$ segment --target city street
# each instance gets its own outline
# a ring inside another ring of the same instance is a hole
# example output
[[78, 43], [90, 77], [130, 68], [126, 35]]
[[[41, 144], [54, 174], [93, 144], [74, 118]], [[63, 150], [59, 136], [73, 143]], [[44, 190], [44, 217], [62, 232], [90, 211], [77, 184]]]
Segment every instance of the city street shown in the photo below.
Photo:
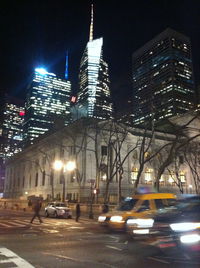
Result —
[[82, 267], [86, 268], [91, 267], [110, 267], [114, 268], [121, 267], [138, 267], [142, 268], [149, 267], [180, 267], [199, 267], [199, 264], [192, 261], [181, 258], [174, 258], [170, 259], [162, 255], [149, 244], [135, 241], [128, 239], [126, 235], [121, 233], [112, 233], [100, 227], [96, 220], [91, 220], [82, 216], [78, 223], [73, 219], [66, 219], [43, 218], [44, 223], [40, 224], [36, 218], [33, 224], [29, 224], [32, 213], [28, 212], [5, 210], [1, 210], [0, 223], [0, 267], [18, 267], [27, 268], [36, 267], [40, 268], [71, 267]]

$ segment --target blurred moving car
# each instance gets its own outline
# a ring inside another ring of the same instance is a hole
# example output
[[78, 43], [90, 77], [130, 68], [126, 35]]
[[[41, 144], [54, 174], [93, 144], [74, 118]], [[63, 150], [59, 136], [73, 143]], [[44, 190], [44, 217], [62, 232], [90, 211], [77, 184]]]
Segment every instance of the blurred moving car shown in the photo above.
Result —
[[114, 210], [107, 213], [103, 214], [98, 217], [98, 221], [101, 225], [106, 226], [114, 230], [125, 230], [127, 225], [127, 221], [130, 219], [139, 219], [144, 218], [151, 214], [156, 212], [159, 208], [168, 207], [172, 205], [176, 202], [176, 195], [175, 195], [171, 193], [148, 193], [146, 194], [138, 194], [133, 197], [128, 197]]
[[72, 212], [68, 206], [64, 203], [60, 202], [51, 202], [47, 204], [47, 207], [45, 207], [45, 213], [46, 217], [52, 216], [57, 217], [62, 217], [71, 219], [72, 217]]
[[[146, 219], [145, 218], [143, 222], [139, 222], [134, 226], [133, 222], [129, 221], [129, 231], [132, 227], [133, 234], [141, 235], [142, 239], [144, 234], [148, 236], [148, 238], [154, 238], [154, 245], [158, 247], [166, 253], [173, 254], [177, 254], [182, 253], [189, 255], [193, 257], [199, 257], [200, 249], [200, 197], [197, 196], [189, 199], [182, 200], [176, 205], [167, 210], [167, 209], [162, 210], [152, 217], [153, 218]], [[145, 220], [146, 220], [146, 227], [145, 224]]]

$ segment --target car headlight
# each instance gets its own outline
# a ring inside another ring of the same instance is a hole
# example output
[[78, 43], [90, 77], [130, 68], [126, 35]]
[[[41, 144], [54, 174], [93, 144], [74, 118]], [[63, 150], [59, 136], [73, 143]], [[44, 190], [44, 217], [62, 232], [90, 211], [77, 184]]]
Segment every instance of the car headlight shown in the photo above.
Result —
[[154, 220], [150, 218], [148, 219], [128, 219], [127, 221], [127, 225], [137, 225], [138, 228], [149, 228], [153, 226]]
[[110, 219], [111, 222], [124, 222], [123, 219], [123, 217], [121, 216], [112, 216]]
[[98, 218], [98, 222], [104, 222], [106, 220], [106, 216], [99, 216]]
[[185, 244], [194, 243], [198, 243], [200, 240], [200, 235], [196, 234], [187, 234], [189, 235], [184, 235], [180, 237], [180, 241]]
[[178, 223], [170, 224], [170, 228], [174, 231], [180, 232], [183, 231], [188, 231], [193, 230], [199, 228], [200, 228], [200, 223], [188, 222], [181, 222], [183, 223]]
[[136, 234], [149, 234], [149, 229], [141, 229], [137, 230], [133, 230], [133, 233]]

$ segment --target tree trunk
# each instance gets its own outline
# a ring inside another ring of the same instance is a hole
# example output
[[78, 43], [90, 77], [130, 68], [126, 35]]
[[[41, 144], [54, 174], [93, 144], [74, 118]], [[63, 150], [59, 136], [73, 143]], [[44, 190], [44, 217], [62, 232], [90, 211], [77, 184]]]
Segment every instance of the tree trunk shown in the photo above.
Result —
[[121, 179], [119, 176], [118, 185], [118, 205], [121, 201]]
[[104, 201], [106, 204], [109, 200], [108, 199], [108, 197], [109, 183], [110, 183], [108, 180], [106, 183], [105, 193], [104, 197]]
[[54, 200], [54, 174], [55, 173], [51, 172], [50, 181], [51, 179], [51, 188], [52, 196], [52, 200]]
[[137, 177], [134, 184], [133, 190], [133, 194], [136, 194], [137, 188], [140, 181], [140, 179], [143, 169], [144, 165], [142, 165], [139, 170], [137, 176]]
[[157, 174], [156, 179], [154, 183], [154, 187], [157, 191], [158, 192], [159, 192], [160, 184], [160, 180], [162, 175], [164, 171], [164, 168], [160, 169], [159, 169]]

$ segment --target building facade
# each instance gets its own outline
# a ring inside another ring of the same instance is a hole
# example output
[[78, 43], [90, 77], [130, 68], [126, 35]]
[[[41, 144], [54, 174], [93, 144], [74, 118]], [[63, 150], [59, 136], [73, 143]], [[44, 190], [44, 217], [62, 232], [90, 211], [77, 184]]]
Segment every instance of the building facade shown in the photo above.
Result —
[[[113, 203], [117, 202], [118, 195], [120, 186], [122, 196], [129, 196], [133, 194], [134, 186], [140, 168], [141, 156], [141, 147], [144, 142], [143, 138], [144, 132], [141, 130], [133, 129], [127, 132], [117, 125], [107, 121], [106, 122], [94, 123], [89, 124], [85, 121], [80, 120], [38, 141], [7, 162], [6, 175], [6, 181], [4, 193], [4, 198], [26, 198], [33, 195], [42, 197], [46, 200], [59, 199], [86, 202], [90, 201], [91, 196], [93, 189], [98, 189], [98, 201], [103, 203], [105, 195], [108, 195], [109, 202]], [[149, 143], [150, 139], [149, 136], [145, 141], [147, 150], [144, 155], [144, 159], [156, 149], [160, 151], [156, 155], [155, 159], [145, 163], [141, 176], [139, 186], [153, 186], [160, 161], [167, 156], [167, 149], [171, 146], [174, 136], [161, 133], [157, 133], [154, 137], [154, 142]], [[191, 193], [195, 186], [191, 176], [191, 172], [186, 161], [179, 161], [179, 168], [173, 163], [167, 167], [160, 180], [160, 191], [179, 192], [177, 181], [186, 193]], [[69, 161], [75, 161], [76, 168], [71, 172], [64, 168], [58, 170], [54, 168], [55, 162], [61, 160], [66, 166]], [[121, 162], [123, 169], [119, 167]], [[162, 151], [158, 149], [164, 147]]]
[[27, 95], [25, 106], [25, 117], [23, 129], [24, 135], [23, 140], [25, 145], [32, 144], [34, 139], [38, 137], [54, 127], [58, 125], [66, 125], [69, 123], [70, 111], [71, 82], [58, 78], [54, 73], [48, 73], [45, 69], [41, 68], [36, 68], [33, 80], [29, 87], [29, 92]]
[[135, 125], [138, 125], [148, 121], [150, 119], [160, 120], [174, 116], [183, 114], [194, 108], [195, 95], [194, 86], [193, 70], [191, 50], [191, 44], [189, 38], [182, 34], [168, 28], [145, 45], [132, 54], [133, 93], [133, 121]]
[[107, 63], [103, 59], [103, 52], [102, 48], [103, 44], [103, 38], [93, 39], [93, 7], [92, 12], [90, 30], [90, 38], [85, 50], [81, 59], [80, 67], [79, 80], [79, 89], [77, 101], [78, 108], [78, 117], [92, 117], [100, 119], [108, 119], [112, 117], [113, 108], [110, 93], [110, 84], [108, 72], [108, 67]]

